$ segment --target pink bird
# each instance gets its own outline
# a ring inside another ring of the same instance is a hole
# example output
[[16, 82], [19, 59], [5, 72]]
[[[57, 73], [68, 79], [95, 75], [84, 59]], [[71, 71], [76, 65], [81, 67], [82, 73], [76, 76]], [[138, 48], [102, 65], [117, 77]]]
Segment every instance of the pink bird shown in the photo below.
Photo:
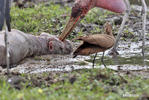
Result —
[[75, 0], [74, 6], [72, 8], [71, 16], [65, 28], [59, 38], [59, 39], [63, 41], [68, 36], [66, 35], [70, 34], [76, 25], [77, 22], [84, 17], [85, 17], [85, 16], [88, 12], [89, 10], [95, 7], [99, 7], [102, 8], [118, 13], [122, 13], [126, 10], [126, 6], [124, 1], [122, 0], [112, 0], [114, 1], [108, 0]]
[[[113, 12], [120, 13], [126, 12], [125, 13], [121, 26], [118, 32], [118, 35], [116, 39], [116, 42], [112, 50], [112, 53], [117, 54], [117, 52], [116, 47], [118, 46], [118, 42], [119, 40], [123, 29], [126, 21], [128, 17], [130, 10], [130, 5], [129, 0], [75, 0], [74, 6], [72, 8], [71, 16], [66, 26], [62, 32], [59, 38], [62, 41], [64, 41], [66, 37], [70, 34], [75, 27], [77, 23], [78, 22], [83, 18], [84, 18], [86, 14], [87, 14], [89, 10], [95, 7], [103, 8]], [[144, 12], [142, 18], [143, 16], [143, 21], [142, 32], [143, 36], [142, 53], [144, 57], [144, 38], [146, 22], [146, 17], [147, 7], [145, 1], [146, 0], [141, 0], [143, 8], [142, 11]]]

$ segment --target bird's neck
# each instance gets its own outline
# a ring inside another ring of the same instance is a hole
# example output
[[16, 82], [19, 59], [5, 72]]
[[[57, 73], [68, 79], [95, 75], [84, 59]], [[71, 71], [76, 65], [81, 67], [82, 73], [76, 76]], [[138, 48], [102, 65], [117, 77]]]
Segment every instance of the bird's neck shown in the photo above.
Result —
[[120, 13], [124, 12], [126, 10], [126, 6], [124, 1], [122, 0], [96, 0], [95, 8], [96, 7], [98, 7], [106, 9], [113, 12]]
[[114, 36], [112, 33], [112, 31], [107, 35]]
[[112, 30], [109, 32], [105, 31], [104, 34], [106, 34], [110, 36], [115, 36], [112, 34]]
[[111, 26], [107, 26], [106, 28], [105, 26], [104, 33], [110, 36], [113, 36], [112, 29], [112, 27]]

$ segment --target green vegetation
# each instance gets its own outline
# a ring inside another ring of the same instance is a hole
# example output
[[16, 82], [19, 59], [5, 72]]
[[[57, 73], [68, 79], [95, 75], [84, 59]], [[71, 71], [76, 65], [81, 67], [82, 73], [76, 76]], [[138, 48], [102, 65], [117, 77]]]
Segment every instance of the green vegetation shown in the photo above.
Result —
[[[69, 18], [70, 14], [70, 7], [61, 7], [60, 5], [56, 5], [52, 4], [50, 6], [46, 6], [43, 4], [36, 6], [33, 8], [29, 8], [21, 9], [16, 7], [12, 7], [11, 12], [12, 19], [11, 22], [12, 28], [14, 28], [22, 31], [27, 33], [31, 33], [35, 35], [39, 35], [42, 32], [48, 32], [48, 33], [57, 35], [61, 33], [62, 29], [66, 26], [65, 25]], [[102, 12], [98, 12], [101, 10], [93, 9], [87, 15], [81, 22], [82, 23], [95, 23], [98, 25], [93, 28], [96, 28], [90, 31], [93, 32], [99, 32], [101, 31], [99, 25], [103, 25], [105, 22], [105, 20], [100, 20], [98, 19], [103, 19], [108, 15], [113, 13], [109, 12], [105, 12], [104, 15], [105, 16], [99, 14], [100, 17], [96, 17], [98, 13], [104, 13]], [[85, 27], [82, 27], [78, 33], [81, 35], [83, 29], [84, 31]], [[71, 38], [73, 38], [72, 34], [70, 37]]]
[[[22, 85], [21, 86], [21, 90], [18, 90], [9, 86], [6, 82], [1, 80], [0, 83], [0, 99], [3, 100], [55, 100], [79, 100], [77, 99], [84, 100], [132, 100], [136, 100], [139, 98], [141, 99], [139, 100], [143, 100], [142, 97], [148, 97], [149, 91], [149, 79], [144, 79], [140, 77], [132, 76], [125, 75], [122, 77], [109, 70], [102, 70], [96, 69], [88, 70], [83, 69], [83, 70], [74, 71], [69, 73], [70, 72], [53, 72], [40, 74], [24, 75], [21, 76], [28, 80]], [[19, 85], [22, 83], [18, 84]]]
[[[40, 6], [36, 6], [33, 8], [20, 9], [15, 7], [12, 7], [11, 13], [12, 19], [12, 26], [13, 28], [18, 29], [22, 31], [32, 33], [34, 34], [42, 32], [47, 32], [53, 34], [59, 34], [57, 33], [61, 31], [64, 26], [63, 26], [67, 19], [63, 19], [63, 15], [66, 14], [68, 14], [68, 11], [71, 9], [66, 8], [62, 8], [58, 5], [53, 5], [47, 6], [49, 7], [42, 5], [38, 5]], [[59, 20], [62, 19], [64, 20]]]
[[[143, 100], [149, 98], [149, 79], [142, 77], [138, 75], [131, 75], [131, 72], [127, 72], [127, 74], [120, 72], [124, 75], [120, 76], [119, 77], [118, 73], [110, 70], [98, 69], [82, 69], [84, 70], [79, 70], [71, 72], [53, 72], [38, 74], [24, 74], [18, 75], [24, 78], [23, 82], [18, 83], [14, 86], [9, 84], [5, 81], [6, 79], [4, 75], [1, 75], [0, 84], [0, 100], [58, 100], [56, 99], [63, 100], [138, 100], [136, 99]], [[70, 9], [69, 7], [62, 7], [58, 5], [51, 5], [49, 6], [39, 5], [32, 8], [20, 9], [16, 7], [12, 7], [11, 14], [12, 18], [12, 22], [11, 24], [13, 28], [29, 33], [36, 35], [38, 35], [42, 32], [47, 32], [51, 34], [59, 35], [64, 27], [68, 19], [69, 19]], [[80, 23], [91, 23], [96, 25], [90, 32], [100, 32], [101, 30], [100, 25], [103, 25], [105, 21], [104, 19], [109, 15], [114, 14], [110, 12], [104, 12], [104, 14], [100, 14], [99, 10], [93, 8], [89, 13]], [[133, 58], [128, 58], [121, 60], [121, 63], [124, 64], [124, 61], [128, 63], [130, 62], [130, 59], [137, 62], [140, 58], [132, 57]], [[81, 36], [85, 27], [81, 27], [81, 29], [77, 32]], [[112, 64], [108, 57], [105, 57], [106, 64]], [[78, 64], [79, 65], [86, 65], [85, 61]], [[74, 37], [75, 33], [69, 37], [70, 39]], [[39, 57], [35, 57], [35, 59], [44, 59]], [[126, 33], [130, 33], [127, 30]], [[141, 61], [138, 62], [140, 65]], [[99, 14], [99, 17], [96, 15]]]

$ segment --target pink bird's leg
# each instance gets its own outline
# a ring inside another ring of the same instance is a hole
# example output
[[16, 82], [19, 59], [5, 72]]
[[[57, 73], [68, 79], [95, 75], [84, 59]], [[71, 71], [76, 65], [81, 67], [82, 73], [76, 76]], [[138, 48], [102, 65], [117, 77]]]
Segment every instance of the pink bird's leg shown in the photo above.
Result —
[[116, 56], [117, 54], [118, 56], [118, 53], [116, 49], [118, 46], [118, 41], [120, 40], [121, 34], [124, 28], [125, 24], [127, 20], [131, 9], [130, 6], [129, 0], [124, 0], [127, 8], [124, 16], [123, 15], [123, 20], [119, 30], [118, 33], [117, 38], [116, 36], [116, 41], [111, 51], [110, 50], [110, 55]]
[[[5, 39], [5, 47], [6, 47], [6, 51], [5, 52], [6, 53], [7, 74], [9, 78], [10, 72], [9, 72], [9, 68], [10, 68], [10, 61], [9, 60], [10, 60], [10, 54], [9, 54], [9, 42], [8, 42], [8, 27], [7, 27], [7, 22], [6, 22], [6, 19], [4, 19], [4, 25], [5, 25], [5, 35], [4, 35], [4, 39]], [[7, 3], [6, 0], [4, 1], [4, 11], [6, 9], [6, 4]], [[4, 12], [5, 12], [5, 11]]]
[[8, 26], [7, 28], [6, 23], [4, 23], [5, 25], [5, 36], [4, 34], [5, 41], [6, 53], [5, 51], [6, 55], [6, 59], [7, 69], [7, 74], [9, 78], [9, 72], [10, 74], [9, 70], [10, 66], [9, 58], [10, 60], [9, 48], [8, 35]]
[[143, 20], [142, 25], [142, 55], [144, 60], [145, 56], [144, 53], [145, 53], [144, 49], [145, 43], [145, 38], [146, 26], [146, 22], [147, 10], [147, 6], [145, 0], [141, 0], [142, 4], [142, 15], [143, 13], [142, 18], [142, 22]]

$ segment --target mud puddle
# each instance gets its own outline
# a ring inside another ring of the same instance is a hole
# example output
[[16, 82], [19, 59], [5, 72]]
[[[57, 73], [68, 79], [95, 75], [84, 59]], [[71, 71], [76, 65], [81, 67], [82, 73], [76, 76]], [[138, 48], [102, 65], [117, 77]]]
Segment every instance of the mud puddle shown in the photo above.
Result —
[[[118, 49], [119, 55], [117, 58], [112, 58], [112, 56], [109, 56], [108, 53], [110, 51], [106, 51], [104, 61], [108, 68], [115, 69], [113, 70], [132, 71], [137, 71], [149, 69], [149, 41], [148, 34], [146, 34], [145, 52], [145, 56], [146, 56], [144, 60], [146, 62], [143, 62], [141, 51], [142, 41], [138, 41], [141, 37], [141, 20], [142, 16], [139, 12], [138, 15], [139, 16], [135, 16], [134, 17], [135, 13], [131, 15], [130, 14], [130, 19], [126, 24], [126, 29], [124, 29], [123, 39], [124, 38], [125, 38], [125, 42], [124, 39], [120, 41], [120, 45]], [[80, 69], [86, 69], [86, 68], [90, 69], [92, 68], [92, 64], [93, 56], [95, 55], [87, 56], [79, 56], [73, 59], [71, 55], [44, 55], [46, 56], [41, 56], [30, 58], [28, 58], [21, 62], [22, 63], [13, 68], [11, 68], [11, 72], [24, 73], [39, 73], [55, 71], [70, 71]], [[102, 53], [98, 53], [96, 60], [95, 68], [104, 68], [104, 67], [101, 63], [100, 59], [102, 55]], [[110, 15], [106, 18], [109, 20], [113, 19], [113, 16], [116, 16], [114, 15]], [[4, 69], [0, 67], [0, 72], [6, 72], [6, 69]], [[149, 28], [147, 27], [145, 28], [147, 28], [146, 33], [149, 33]], [[130, 36], [126, 36], [129, 35], [129, 34], [126, 33], [134, 33]], [[147, 26], [149, 25], [148, 21], [147, 22]], [[90, 25], [93, 27], [94, 25], [95, 24]], [[147, 15], [147, 20], [149, 18]], [[79, 28], [82, 29], [82, 28], [83, 27]], [[117, 29], [119, 28], [114, 28]], [[127, 39], [130, 38], [132, 39]]]
[[[80, 69], [90, 69], [92, 68], [92, 64], [93, 56], [95, 55], [87, 56], [79, 56], [73, 59], [71, 55], [45, 55], [43, 56], [39, 56], [32, 58], [28, 58], [21, 62], [22, 63], [16, 66], [18, 67], [11, 68], [11, 72], [24, 73], [39, 73], [55, 71], [70, 71]], [[119, 46], [118, 51], [120, 55], [118, 57], [114, 58], [108, 54], [109, 51], [106, 51], [105, 54], [104, 61], [108, 68], [115, 70], [130, 71], [136, 71], [145, 70], [149, 69], [149, 50], [146, 49], [145, 54], [146, 56], [143, 65], [143, 59], [141, 55], [141, 47], [142, 43], [141, 41], [137, 42], [125, 41], [121, 41]], [[104, 67], [101, 62], [100, 59], [102, 55], [102, 53], [98, 53], [96, 60], [95, 68], [104, 68]], [[149, 46], [149, 41], [146, 41], [146, 48], [148, 48]], [[2, 72], [6, 72], [6, 69], [4, 69], [0, 68], [1, 73]]]

